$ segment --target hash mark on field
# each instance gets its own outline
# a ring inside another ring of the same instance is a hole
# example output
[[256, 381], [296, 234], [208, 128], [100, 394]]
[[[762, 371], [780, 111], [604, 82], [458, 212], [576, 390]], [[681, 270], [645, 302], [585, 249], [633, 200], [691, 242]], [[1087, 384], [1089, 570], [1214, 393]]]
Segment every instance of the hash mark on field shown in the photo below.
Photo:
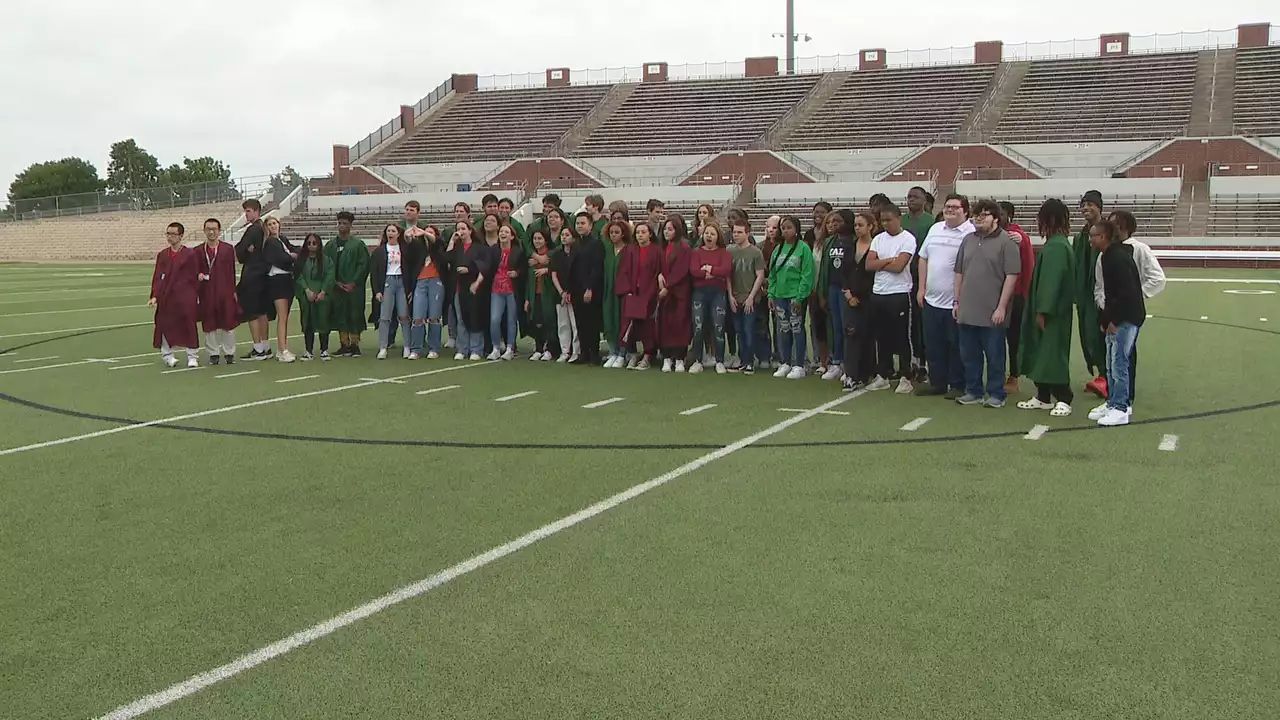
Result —
[[918, 430], [931, 420], [931, 418], [925, 417], [919, 417], [903, 425], [899, 430], [911, 432]]
[[289, 383], [312, 379], [318, 378], [321, 376], [317, 374], [318, 375], [308, 375], [299, 377], [282, 379], [275, 381], [277, 384], [284, 383]]
[[1038, 440], [1050, 430], [1050, 427], [1045, 425], [1035, 425], [1031, 430], [1024, 435], [1024, 439], [1029, 440]]
[[493, 400], [496, 402], [506, 402], [538, 394], [540, 391], [532, 390], [511, 395], [500, 397]]
[[195, 367], [186, 367], [168, 370], [162, 372], [162, 374], [169, 374], [187, 372], [203, 369], [199, 366]]
[[250, 375], [259, 373], [259, 370], [250, 370], [248, 371], [243, 371], [234, 373], [226, 374], [215, 376], [215, 379], [222, 379], [231, 378]]
[[458, 385], [451, 385], [424, 390], [416, 392], [415, 394], [421, 396], [457, 389], [461, 386]]
[[136, 368], [143, 367], [150, 365], [150, 363], [136, 363], [138, 364], [133, 364], [121, 366], [109, 367], [108, 370], [111, 371]]
[[1207, 320], [1210, 318], [1207, 316], [1200, 316], [1200, 320], [1205, 321], [1203, 320]]
[[[778, 408], [778, 411], [793, 413], [805, 413], [810, 412], [810, 410], [791, 408]], [[847, 416], [851, 413], [843, 411], [822, 411], [818, 414], [843, 416]]]
[[691, 416], [714, 408], [718, 406], [717, 404], [708, 404], [696, 407], [680, 412], [679, 415], [684, 416]]
[[595, 409], [626, 400], [625, 398], [619, 397], [614, 397], [608, 399], [587, 404], [582, 406], [583, 409]]
[[18, 364], [36, 362], [47, 360], [57, 359], [61, 356], [47, 356], [45, 357], [35, 358], [31, 358], [19, 360], [15, 360], [13, 364]]
[[1178, 442], [1178, 435], [1165, 434], [1162, 439], [1158, 447], [1158, 450], [1171, 452], [1176, 451]]
[[1261, 322], [1268, 322], [1268, 318], [1263, 317], [1258, 319]]

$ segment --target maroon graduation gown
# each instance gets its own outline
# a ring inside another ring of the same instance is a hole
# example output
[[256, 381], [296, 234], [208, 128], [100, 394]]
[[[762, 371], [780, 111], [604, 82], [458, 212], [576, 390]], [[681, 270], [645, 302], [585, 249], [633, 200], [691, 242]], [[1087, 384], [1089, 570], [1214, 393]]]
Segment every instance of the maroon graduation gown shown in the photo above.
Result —
[[659, 301], [659, 318], [658, 345], [662, 348], [676, 348], [687, 347], [692, 340], [692, 317], [691, 302], [692, 284], [689, 275], [689, 267], [691, 251], [688, 245], [680, 241], [668, 245], [662, 254], [661, 270], [668, 292], [667, 298]]
[[160, 349], [162, 337], [168, 341], [170, 347], [199, 348], [197, 328], [199, 259], [197, 251], [186, 247], [181, 247], [176, 254], [166, 248], [158, 253], [153, 275], [151, 296], [157, 300], [153, 346]]
[[235, 248], [230, 243], [220, 242], [213, 249], [205, 243], [195, 249], [198, 261], [199, 274], [209, 277], [199, 283], [199, 299], [198, 318], [205, 333], [219, 330], [234, 330], [238, 325], [242, 313], [236, 293]]
[[645, 320], [651, 318], [656, 307], [658, 288], [657, 278], [662, 268], [662, 248], [654, 243], [650, 245], [642, 263], [640, 247], [634, 243], [624, 246], [620, 255], [615, 283], [615, 292], [619, 297], [621, 316], [624, 320]]

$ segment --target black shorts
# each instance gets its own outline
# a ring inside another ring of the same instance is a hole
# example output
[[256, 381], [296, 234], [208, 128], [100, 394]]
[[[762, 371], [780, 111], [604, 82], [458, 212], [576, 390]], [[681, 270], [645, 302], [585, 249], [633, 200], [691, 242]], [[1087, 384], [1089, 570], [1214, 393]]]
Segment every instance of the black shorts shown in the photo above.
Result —
[[273, 306], [268, 296], [266, 276], [247, 278], [242, 277], [237, 287], [237, 297], [243, 314], [242, 318], [246, 321], [274, 313]]
[[273, 303], [278, 300], [282, 300], [289, 299], [291, 302], [295, 295], [295, 288], [294, 279], [291, 274], [281, 274], [267, 277], [267, 299]]

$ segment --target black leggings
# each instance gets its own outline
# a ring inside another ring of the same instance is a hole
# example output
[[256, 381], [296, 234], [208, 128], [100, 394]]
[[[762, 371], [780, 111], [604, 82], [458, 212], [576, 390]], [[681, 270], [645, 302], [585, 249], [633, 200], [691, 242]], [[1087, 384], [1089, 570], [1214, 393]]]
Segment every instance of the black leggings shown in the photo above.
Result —
[[864, 384], [870, 381], [875, 365], [875, 344], [870, 334], [869, 312], [865, 303], [857, 307], [845, 306], [842, 310], [844, 341], [844, 374], [855, 381]]
[[[1015, 294], [1012, 299], [1010, 312], [1009, 323], [1006, 333], [1008, 352], [1008, 375], [1011, 379], [1021, 376], [1018, 357], [1020, 345], [1022, 323], [1025, 304], [1025, 299]], [[1070, 403], [1069, 399], [1063, 401]]]
[[1042, 403], [1049, 403], [1053, 397], [1058, 401], [1069, 405], [1073, 402], [1074, 394], [1069, 383], [1061, 384], [1036, 383], [1037, 392], [1035, 397]]
[[[910, 369], [909, 325], [910, 321], [910, 292], [885, 295], [872, 295], [868, 301], [868, 311], [870, 315], [871, 333], [875, 341], [877, 357], [876, 373], [887, 380], [906, 374]], [[897, 372], [894, 367], [894, 358], [896, 354], [898, 361]]]
[[[314, 342], [317, 334], [315, 330], [304, 330], [304, 338], [306, 350], [310, 354], [314, 349]], [[329, 347], [330, 333], [328, 332], [319, 333], [320, 348], [322, 352], [327, 351]]]

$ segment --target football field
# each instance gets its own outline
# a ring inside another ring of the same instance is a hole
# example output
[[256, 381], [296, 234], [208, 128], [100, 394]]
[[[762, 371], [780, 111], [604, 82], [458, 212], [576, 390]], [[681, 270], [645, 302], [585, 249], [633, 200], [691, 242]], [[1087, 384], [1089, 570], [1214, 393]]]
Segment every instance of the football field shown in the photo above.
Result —
[[[0, 718], [1104, 718], [1272, 718], [1280, 704], [1280, 452], [1280, 271], [1174, 270], [1141, 333], [1134, 425], [1100, 430], [1084, 416], [1097, 400], [1080, 392], [1069, 419], [1015, 408], [1032, 384], [1000, 411], [886, 392], [842, 394], [838, 383], [705, 373], [693, 376], [532, 363], [374, 360], [374, 332], [366, 331], [362, 359], [167, 369], [151, 346], [150, 264], [0, 266]], [[1074, 347], [1075, 388], [1088, 379]]]

